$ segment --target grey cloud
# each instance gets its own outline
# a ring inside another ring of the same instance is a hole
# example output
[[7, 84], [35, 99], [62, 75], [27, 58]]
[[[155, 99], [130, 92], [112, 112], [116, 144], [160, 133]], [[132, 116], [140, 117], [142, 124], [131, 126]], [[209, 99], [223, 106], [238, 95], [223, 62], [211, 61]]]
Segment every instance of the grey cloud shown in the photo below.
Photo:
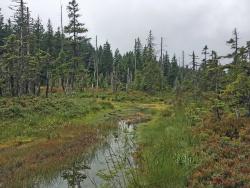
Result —
[[[226, 46], [226, 41], [230, 38], [234, 27], [237, 27], [240, 33], [241, 43], [243, 45], [245, 41], [250, 40], [250, 13], [249, 9], [250, 5], [250, 0], [104, 0], [78, 0], [81, 10], [82, 17], [81, 20], [85, 23], [89, 30], [88, 36], [94, 38], [97, 34], [101, 44], [108, 40], [111, 44], [114, 50], [118, 47], [122, 53], [133, 48], [134, 37], [140, 37], [145, 44], [148, 32], [151, 28], [155, 37], [155, 44], [159, 43], [161, 35], [164, 39], [166, 48], [171, 54], [176, 53], [178, 57], [183, 49], [188, 54], [195, 50], [199, 56], [204, 45], [208, 44], [210, 48], [216, 50], [222, 54], [226, 54], [230, 48]], [[40, 15], [45, 24], [48, 18], [51, 18], [54, 25], [58, 26], [60, 21], [60, 0], [26, 0], [31, 8], [33, 16]], [[0, 7], [4, 9], [4, 13], [8, 16], [12, 14], [7, 7], [10, 3], [10, 0], [1, 0]], [[67, 23], [66, 11], [64, 11], [64, 23]], [[62, 0], [64, 7], [67, 5], [68, 0]]]

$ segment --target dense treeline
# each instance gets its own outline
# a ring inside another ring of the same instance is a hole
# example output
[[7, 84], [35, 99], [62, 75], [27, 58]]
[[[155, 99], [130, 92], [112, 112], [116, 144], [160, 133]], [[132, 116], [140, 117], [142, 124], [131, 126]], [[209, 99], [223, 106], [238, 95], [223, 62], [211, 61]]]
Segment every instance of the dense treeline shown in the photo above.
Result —
[[[66, 93], [79, 90], [82, 91], [86, 88], [110, 88], [113, 92], [132, 89], [140, 90], [152, 93], [164, 90], [173, 90], [177, 95], [181, 96], [184, 92], [191, 91], [194, 98], [197, 99], [202, 96], [207, 96], [213, 105], [213, 110], [217, 118], [220, 120], [225, 102], [229, 105], [238, 117], [242, 107], [250, 113], [250, 41], [244, 46], [239, 46], [239, 35], [236, 29], [233, 32], [233, 38], [226, 42], [232, 48], [232, 53], [224, 56], [220, 56], [214, 51], [205, 46], [202, 52], [202, 60], [198, 62], [198, 57], [194, 52], [190, 55], [192, 60], [188, 65], [184, 61], [184, 52], [182, 62], [178, 61], [175, 55], [171, 58], [167, 52], [164, 53], [162, 48], [160, 58], [157, 57], [154, 42], [154, 38], [151, 30], [147, 39], [147, 43], [144, 47], [139, 38], [135, 39], [134, 49], [122, 55], [118, 49], [113, 53], [111, 49], [111, 45], [107, 42], [99, 47], [96, 39], [94, 47], [86, 34], [88, 31], [84, 24], [79, 21], [79, 6], [75, 0], [70, 1], [67, 7], [68, 15], [68, 26], [57, 28], [55, 32], [50, 19], [46, 26], [42, 25], [41, 18], [32, 18], [27, 4], [22, 0], [15, 0], [15, 5], [11, 7], [14, 11], [14, 17], [5, 22], [2, 14], [0, 12], [0, 96], [41, 95], [41, 88], [44, 88], [47, 97], [55, 88], [59, 88]], [[229, 63], [222, 65], [219, 60], [227, 58]]]
[[111, 49], [111, 45], [107, 42], [102, 46], [98, 46], [96, 37], [95, 46], [90, 43], [90, 39], [86, 36], [87, 30], [84, 24], [79, 22], [79, 7], [75, 0], [72, 0], [67, 7], [69, 24], [54, 31], [51, 21], [48, 20], [47, 26], [43, 26], [40, 18], [33, 19], [30, 15], [30, 11], [26, 3], [22, 0], [16, 0], [13, 9], [15, 13], [13, 20], [9, 19], [6, 24], [2, 15], [0, 24], [1, 46], [1, 71], [0, 94], [2, 96], [36, 95], [40, 95], [41, 87], [46, 87], [46, 96], [55, 88], [61, 88], [65, 92], [69, 92], [91, 87], [100, 88], [109, 88], [114, 91], [123, 90], [127, 90], [131, 88], [149, 92], [153, 92], [168, 88], [168, 86], [173, 87], [178, 76], [179, 69], [176, 57], [173, 57], [171, 62], [167, 53], [158, 60], [155, 52], [152, 32], [150, 31], [147, 41], [147, 44], [143, 47], [139, 38], [135, 39], [134, 49], [122, 55], [118, 49], [113, 53]]

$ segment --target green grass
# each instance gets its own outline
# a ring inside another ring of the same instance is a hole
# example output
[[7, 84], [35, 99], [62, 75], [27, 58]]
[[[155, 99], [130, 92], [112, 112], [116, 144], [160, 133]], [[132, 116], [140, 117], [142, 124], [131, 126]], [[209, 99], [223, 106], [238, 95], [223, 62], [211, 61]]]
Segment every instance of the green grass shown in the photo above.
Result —
[[[84, 93], [76, 93], [71, 95], [55, 94], [51, 95], [49, 98], [41, 97], [35, 97], [27, 96], [11, 98], [0, 98], [0, 147], [10, 141], [19, 142], [25, 142], [28, 140], [35, 140], [38, 138], [44, 138], [49, 139], [58, 136], [55, 130], [62, 128], [66, 125], [73, 125], [90, 124], [94, 126], [98, 126], [102, 124], [102, 122], [124, 115], [131, 114], [128, 109], [139, 111], [136, 104], [143, 101], [146, 102], [151, 100], [149, 96], [139, 92], [135, 92], [128, 94], [123, 92], [114, 94], [109, 92], [96, 92], [96, 93], [88, 91]], [[156, 97], [154, 100], [158, 100]]]
[[[153, 117], [152, 121], [149, 122], [140, 126], [138, 133], [138, 139], [141, 147], [139, 154], [139, 177], [141, 177], [134, 187], [152, 187], [163, 188], [167, 187], [172, 188], [185, 187], [187, 183], [187, 179], [193, 168], [197, 165], [199, 160], [192, 152], [194, 147], [197, 145], [198, 141], [191, 133], [190, 127], [187, 124], [187, 120], [182, 109], [177, 108], [172, 110], [167, 109], [158, 111]], [[165, 108], [171, 108], [170, 106]]]
[[49, 137], [51, 132], [58, 128], [65, 126], [65, 124], [70, 124], [74, 121], [80, 120], [77, 123], [81, 123], [84, 121], [80, 121], [88, 115], [92, 113], [93, 114], [103, 111], [111, 110], [115, 107], [108, 101], [103, 101], [93, 98], [81, 98], [77, 96], [61, 96], [57, 95], [49, 98], [35, 97], [7, 98], [0, 99], [0, 143], [8, 140], [15, 139], [39, 137]]
[[[15, 187], [22, 182], [29, 184], [32, 183], [33, 179], [39, 177], [46, 179], [52, 177], [67, 166], [71, 164], [75, 159], [83, 157], [102, 141], [107, 132], [117, 127], [117, 119], [133, 116], [142, 109], [136, 106], [137, 101], [130, 102], [125, 99], [119, 101], [113, 99], [118, 95], [107, 93], [105, 98], [97, 96], [102, 94], [91, 95], [87, 94], [77, 93], [73, 95], [63, 95], [57, 94], [53, 95], [48, 98], [40, 97], [0, 98], [0, 147], [1, 151], [0, 160], [0, 165], [4, 172], [0, 179], [0, 182], [4, 182], [3, 186]], [[144, 96], [140, 97], [134, 97], [138, 100], [144, 100]], [[16, 173], [9, 175], [12, 171]]]
[[[87, 92], [66, 96], [57, 94], [51, 96], [47, 99], [42, 97], [1, 98], [0, 99], [0, 146], [8, 148], [13, 144], [20, 143], [20, 145], [42, 139], [46, 139], [40, 143], [46, 143], [49, 139], [59, 145], [61, 139], [68, 139], [74, 144], [74, 139], [67, 136], [77, 136], [78, 126], [86, 125], [78, 130], [90, 128], [90, 133], [96, 133], [96, 130], [103, 126], [102, 130], [110, 130], [112, 127], [112, 122], [122, 117], [126, 117], [141, 112], [146, 115], [151, 116], [150, 121], [139, 126], [138, 131], [138, 141], [140, 145], [138, 155], [139, 168], [138, 173], [139, 179], [131, 186], [138, 187], [171, 187], [176, 188], [181, 187], [185, 187], [189, 174], [199, 161], [192, 152], [198, 141], [191, 135], [191, 128], [185, 116], [185, 112], [179, 108], [175, 108], [164, 103], [166, 101], [158, 97], [154, 97], [138, 92], [113, 94], [108, 92], [96, 93]], [[67, 131], [73, 129], [74, 132], [70, 135]], [[40, 144], [38, 142], [33, 144]]]

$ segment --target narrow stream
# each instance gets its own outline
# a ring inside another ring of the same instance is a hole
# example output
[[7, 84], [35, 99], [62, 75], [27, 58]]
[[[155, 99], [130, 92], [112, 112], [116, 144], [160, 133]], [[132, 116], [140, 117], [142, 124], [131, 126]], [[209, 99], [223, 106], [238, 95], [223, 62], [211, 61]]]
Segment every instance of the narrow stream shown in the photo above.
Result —
[[134, 131], [135, 127], [134, 125], [130, 125], [125, 121], [120, 121], [119, 126], [117, 130], [110, 133], [107, 137], [104, 143], [96, 149], [93, 153], [86, 157], [85, 161], [77, 162], [68, 169], [60, 173], [54, 180], [49, 183], [42, 183], [37, 187], [58, 188], [63, 188], [74, 187], [81, 188], [85, 187], [89, 188], [93, 188], [105, 186], [110, 187], [127, 187], [129, 180], [128, 175], [131, 168], [135, 165], [133, 159], [132, 154], [135, 150], [134, 137]]

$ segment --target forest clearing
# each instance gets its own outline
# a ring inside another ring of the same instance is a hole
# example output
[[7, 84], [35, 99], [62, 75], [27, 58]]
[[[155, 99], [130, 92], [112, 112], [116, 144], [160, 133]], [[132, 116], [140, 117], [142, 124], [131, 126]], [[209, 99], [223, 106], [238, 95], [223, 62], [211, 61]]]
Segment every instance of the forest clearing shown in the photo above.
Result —
[[[88, 156], [97, 152], [103, 151], [105, 140], [111, 136], [114, 139], [118, 138], [119, 121], [124, 120], [133, 125], [137, 124], [132, 142], [134, 149], [129, 154], [137, 165], [126, 168], [123, 175], [128, 179], [113, 179], [116, 175], [116, 168], [120, 168], [120, 161], [116, 161], [112, 173], [104, 165], [100, 171], [104, 173], [94, 176], [93, 180], [102, 177], [103, 181], [99, 180], [98, 186], [105, 185], [109, 187], [123, 187], [127, 186], [136, 187], [169, 187], [198, 187], [211, 185], [236, 186], [248, 187], [249, 178], [249, 160], [247, 156], [249, 152], [249, 121], [246, 117], [236, 121], [227, 117], [219, 123], [209, 115], [208, 109], [200, 109], [199, 104], [179, 103], [179, 99], [172, 98], [165, 100], [161, 97], [154, 97], [138, 92], [113, 94], [109, 92], [102, 92], [94, 94], [90, 91], [83, 94], [77, 94], [69, 96], [65, 96], [58, 94], [49, 98], [36, 98], [30, 97], [1, 99], [1, 133], [0, 146], [1, 182], [3, 187], [53, 187], [65, 185], [76, 185], [80, 182], [87, 182], [84, 172], [91, 167], [91, 161]], [[77, 171], [73, 173], [74, 179], [68, 177], [62, 178], [64, 173], [76, 167]], [[89, 180], [88, 187], [95, 187], [95, 183]], [[177, 103], [172, 105], [172, 101], [178, 101]], [[128, 153], [122, 157], [127, 158]], [[78, 175], [80, 171], [83, 176]], [[41, 109], [41, 102], [44, 106]], [[133, 178], [129, 177], [132, 173]], [[109, 157], [109, 153], [105, 157]], [[54, 183], [56, 179], [58, 183]]]
[[[232, 11], [236, 4], [236, 0], [225, 1], [217, 0], [195, 2], [180, 0], [174, 2], [159, 0], [159, 4], [140, 0], [136, 1], [128, 0], [124, 2], [111, 0], [96, 7], [96, 0], [83, 2], [74, 0], [63, 0], [59, 2], [46, 0], [37, 2], [26, 0], [1, 0], [0, 7], [0, 188], [66, 188], [70, 187], [105, 188], [204, 188], [250, 188], [250, 40], [249, 20], [249, 1], [244, 0], [236, 6], [242, 11]], [[146, 25], [155, 29], [157, 34], [163, 36], [162, 32], [167, 33], [169, 37], [156, 38], [150, 28], [144, 42], [140, 36]], [[171, 27], [166, 28], [164, 24], [159, 24], [158, 17], [166, 21]], [[167, 5], [171, 8], [167, 11], [162, 8]], [[123, 2], [128, 8], [125, 14]], [[106, 18], [110, 26], [104, 25]], [[199, 28], [193, 25], [197, 21]], [[222, 23], [221, 19], [229, 18]], [[106, 37], [112, 41], [112, 46]], [[110, 7], [117, 7], [111, 11]]]

